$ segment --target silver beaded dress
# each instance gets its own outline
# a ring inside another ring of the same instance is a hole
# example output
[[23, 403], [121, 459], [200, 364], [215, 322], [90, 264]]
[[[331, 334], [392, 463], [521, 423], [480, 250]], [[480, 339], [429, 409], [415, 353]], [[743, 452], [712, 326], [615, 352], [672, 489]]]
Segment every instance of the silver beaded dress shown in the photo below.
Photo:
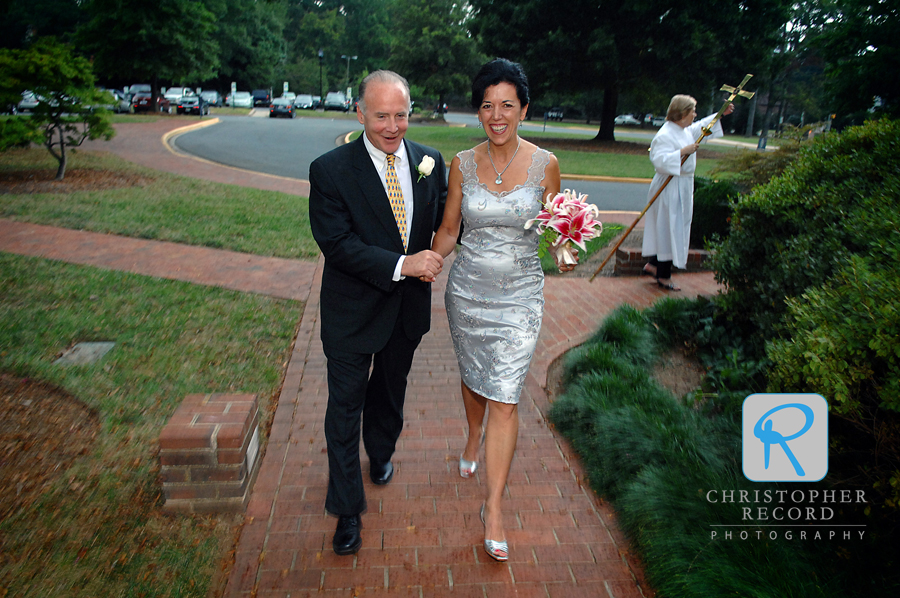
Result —
[[445, 294], [445, 301], [453, 343], [463, 382], [474, 392], [491, 400], [506, 403], [518, 403], [540, 330], [544, 303], [543, 293], [544, 279], [537, 251], [539, 238], [533, 229], [525, 231], [524, 224], [539, 213], [544, 190], [540, 185], [551, 154], [539, 148], [534, 152], [525, 183], [507, 192], [497, 193], [490, 190], [477, 179], [474, 149], [458, 153], [463, 180], [461, 210], [464, 230], [459, 251], [450, 271]]

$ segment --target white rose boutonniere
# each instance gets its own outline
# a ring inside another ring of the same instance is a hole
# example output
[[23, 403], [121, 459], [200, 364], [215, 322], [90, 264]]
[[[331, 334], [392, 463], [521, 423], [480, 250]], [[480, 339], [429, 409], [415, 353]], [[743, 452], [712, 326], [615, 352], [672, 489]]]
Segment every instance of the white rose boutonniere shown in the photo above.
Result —
[[419, 164], [416, 168], [419, 174], [418, 183], [423, 178], [429, 176], [432, 172], [435, 164], [435, 160], [431, 156], [425, 155]]

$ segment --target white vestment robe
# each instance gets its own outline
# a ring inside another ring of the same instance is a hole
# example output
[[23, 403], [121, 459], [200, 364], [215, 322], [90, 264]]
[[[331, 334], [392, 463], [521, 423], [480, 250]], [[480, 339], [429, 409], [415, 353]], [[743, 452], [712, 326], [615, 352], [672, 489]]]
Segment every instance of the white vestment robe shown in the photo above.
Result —
[[[659, 261], [672, 261], [675, 267], [684, 269], [686, 265], [693, 209], [693, 177], [696, 167], [696, 152], [690, 155], [682, 166], [680, 152], [682, 148], [695, 142], [700, 135], [702, 127], [707, 125], [715, 116], [711, 115], [685, 128], [667, 120], [651, 142], [650, 159], [656, 171], [648, 196], [648, 202], [669, 176], [674, 176], [646, 214], [642, 251], [643, 256], [656, 256]], [[712, 138], [724, 136], [721, 126], [717, 121], [712, 130]]]

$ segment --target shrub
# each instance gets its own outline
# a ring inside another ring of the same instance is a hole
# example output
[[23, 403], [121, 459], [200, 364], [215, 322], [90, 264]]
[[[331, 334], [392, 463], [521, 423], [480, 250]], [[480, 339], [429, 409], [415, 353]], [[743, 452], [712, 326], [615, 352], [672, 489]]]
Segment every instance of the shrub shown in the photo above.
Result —
[[754, 188], [767, 183], [774, 178], [781, 175], [797, 158], [801, 145], [798, 140], [784, 140], [775, 151], [767, 152], [762, 152], [754, 150], [746, 150], [725, 154], [719, 160], [719, 165], [710, 172], [714, 175], [727, 173], [733, 176], [731, 180], [739, 191], [748, 192]]
[[802, 149], [798, 159], [781, 175], [736, 203], [729, 237], [716, 245], [712, 261], [718, 280], [727, 286], [724, 304], [729, 316], [740, 322], [746, 331], [767, 340], [777, 337], [777, 328], [786, 313], [789, 299], [799, 297], [810, 288], [821, 286], [854, 254], [869, 255], [877, 261], [890, 258], [886, 250], [887, 239], [897, 234], [896, 217], [872, 218], [872, 214], [891, 215], [900, 200], [900, 172], [896, 167], [896, 158], [900, 145], [900, 122], [883, 120], [819, 138]]
[[868, 264], [865, 259], [855, 255], [827, 285], [812, 289], [799, 298], [789, 299], [784, 338], [771, 341], [767, 352], [773, 363], [769, 386], [771, 390], [816, 392], [831, 399], [830, 404], [833, 413], [853, 418], [860, 407], [859, 395], [870, 388], [884, 408], [900, 412], [900, 296], [897, 292], [900, 279], [895, 270], [896, 260], [887, 268]]
[[731, 205], [737, 198], [739, 193], [737, 187], [730, 181], [715, 181], [695, 176], [694, 208], [690, 234], [690, 247], [695, 248], [703, 248], [706, 241], [727, 236], [732, 209]]

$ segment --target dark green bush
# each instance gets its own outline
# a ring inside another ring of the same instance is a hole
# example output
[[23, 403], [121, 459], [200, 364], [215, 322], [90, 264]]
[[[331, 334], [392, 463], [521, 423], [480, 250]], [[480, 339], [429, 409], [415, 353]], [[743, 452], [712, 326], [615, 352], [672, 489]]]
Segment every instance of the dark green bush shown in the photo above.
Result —
[[768, 354], [774, 364], [770, 376], [770, 390], [815, 392], [829, 398], [833, 413], [855, 419], [860, 406], [860, 393], [874, 392], [880, 405], [887, 409], [900, 411], [900, 278], [896, 271], [896, 259], [887, 266], [871, 263], [859, 256], [854, 256], [826, 285], [812, 289], [799, 298], [789, 299], [784, 338], [769, 343]]
[[797, 158], [801, 145], [798, 139], [786, 139], [779, 142], [778, 150], [763, 152], [752, 150], [747, 150], [725, 154], [719, 160], [719, 165], [712, 171], [712, 175], [729, 173], [734, 177], [730, 180], [740, 192], [748, 192], [754, 188], [767, 183], [776, 176], [780, 176]]
[[872, 219], [873, 214], [895, 214], [900, 203], [900, 171], [897, 167], [897, 156], [900, 151], [900, 122], [883, 120], [819, 138], [802, 148], [798, 159], [780, 176], [746, 196], [736, 205], [728, 238], [716, 245], [712, 262], [718, 278], [727, 288], [724, 305], [730, 317], [741, 323], [746, 332], [767, 340], [776, 338], [790, 298], [799, 298], [808, 289], [823, 286], [853, 254], [868, 255], [877, 261], [890, 259], [886, 244], [897, 232], [896, 217]]
[[737, 198], [739, 194], [737, 187], [731, 182], [726, 180], [716, 181], [695, 176], [694, 207], [690, 235], [690, 247], [698, 249], [704, 248], [706, 242], [716, 238], [721, 238], [727, 236], [732, 209], [731, 205]]
[[22, 148], [27, 147], [33, 142], [41, 142], [41, 136], [29, 118], [12, 117], [0, 120], [0, 151], [3, 151], [14, 148]]

